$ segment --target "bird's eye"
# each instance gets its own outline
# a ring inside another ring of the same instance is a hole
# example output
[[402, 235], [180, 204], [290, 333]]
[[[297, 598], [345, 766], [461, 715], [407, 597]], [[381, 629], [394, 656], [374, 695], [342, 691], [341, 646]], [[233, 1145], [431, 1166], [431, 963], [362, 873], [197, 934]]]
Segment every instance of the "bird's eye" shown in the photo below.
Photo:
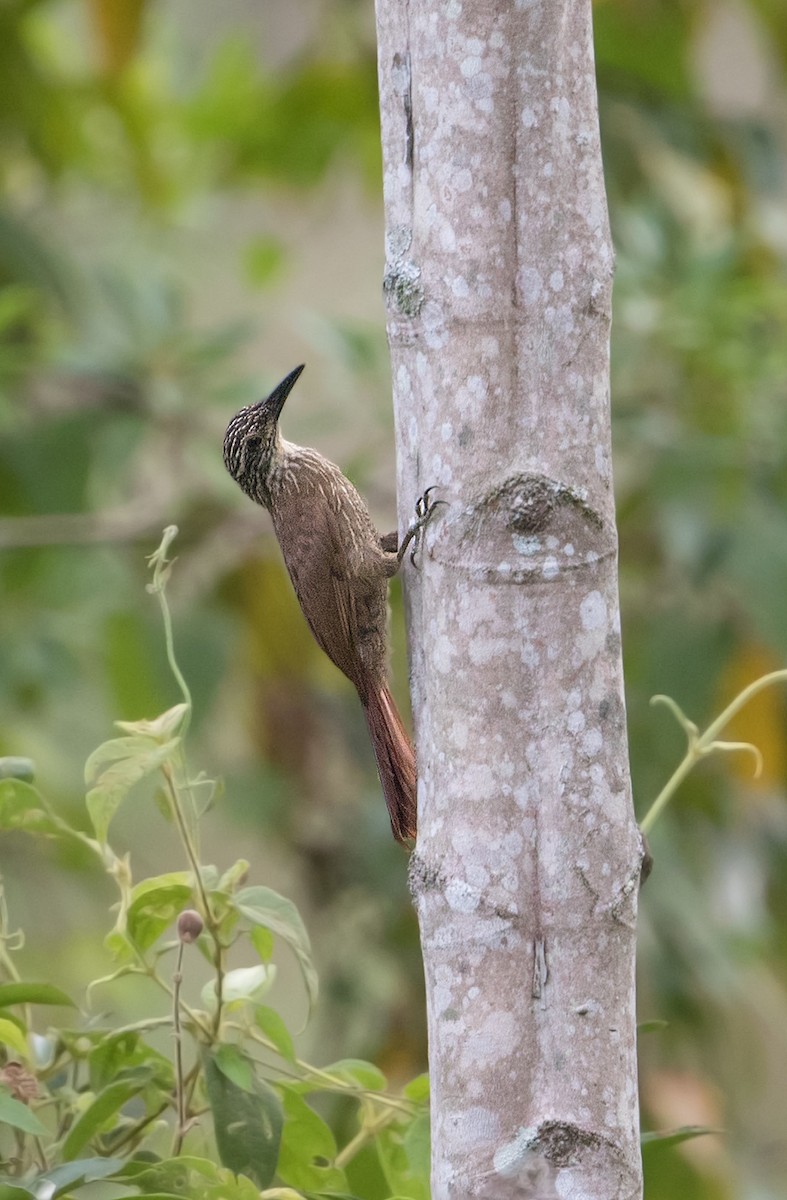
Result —
[[251, 452], [253, 454], [258, 453], [262, 445], [262, 438], [258, 435], [251, 435], [246, 439], [245, 444], [247, 453]]

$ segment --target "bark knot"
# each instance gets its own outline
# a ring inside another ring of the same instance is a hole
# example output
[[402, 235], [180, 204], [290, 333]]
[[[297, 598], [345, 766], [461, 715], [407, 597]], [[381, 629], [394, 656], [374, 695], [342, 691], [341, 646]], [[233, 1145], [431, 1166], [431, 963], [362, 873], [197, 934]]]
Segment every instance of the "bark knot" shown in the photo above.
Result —
[[542, 474], [520, 473], [510, 476], [463, 508], [455, 507], [443, 522], [440, 536], [432, 551], [433, 556], [462, 567], [474, 575], [504, 583], [551, 581], [566, 572], [596, 565], [601, 559], [616, 552], [614, 527], [580, 490]]

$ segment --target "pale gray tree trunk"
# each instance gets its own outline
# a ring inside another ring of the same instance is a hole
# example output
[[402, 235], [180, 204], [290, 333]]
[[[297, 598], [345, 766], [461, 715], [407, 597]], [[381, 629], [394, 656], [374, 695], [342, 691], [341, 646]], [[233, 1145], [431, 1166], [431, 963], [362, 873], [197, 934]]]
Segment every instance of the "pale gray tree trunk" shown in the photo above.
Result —
[[627, 1200], [641, 1195], [635, 1050], [634, 955], [641, 845], [631, 806], [621, 668], [608, 399], [608, 350], [612, 257], [601, 165], [589, 0], [377, 0], [385, 182], [388, 326], [397, 412], [400, 518], [405, 527], [415, 498], [432, 484], [443, 501], [426, 533], [418, 570], [407, 571], [414, 711], [419, 772], [420, 833], [410, 875], [421, 927], [427, 986], [433, 1106], [433, 1199]]

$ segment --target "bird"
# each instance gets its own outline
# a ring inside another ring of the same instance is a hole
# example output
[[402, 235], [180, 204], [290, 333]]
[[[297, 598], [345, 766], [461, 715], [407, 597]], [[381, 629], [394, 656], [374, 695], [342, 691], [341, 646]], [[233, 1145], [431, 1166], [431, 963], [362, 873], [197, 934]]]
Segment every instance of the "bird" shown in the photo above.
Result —
[[395, 533], [381, 537], [360, 494], [339, 468], [316, 450], [291, 443], [283, 438], [278, 424], [286, 400], [305, 367], [302, 363], [291, 371], [265, 399], [241, 409], [228, 423], [223, 446], [224, 462], [229, 473], [249, 498], [269, 511], [281, 552], [303, 614], [317, 643], [356, 688], [365, 715], [394, 839], [407, 846], [417, 836], [416, 757], [387, 682], [387, 588], [413, 538], [412, 562], [419, 533], [440, 501], [430, 501], [429, 489], [416, 505], [417, 517], [400, 544]]

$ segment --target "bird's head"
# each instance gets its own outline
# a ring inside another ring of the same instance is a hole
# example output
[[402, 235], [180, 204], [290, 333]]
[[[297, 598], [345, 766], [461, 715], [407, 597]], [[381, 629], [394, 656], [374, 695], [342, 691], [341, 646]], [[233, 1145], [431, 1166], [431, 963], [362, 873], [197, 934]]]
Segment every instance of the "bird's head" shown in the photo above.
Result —
[[278, 438], [278, 420], [285, 401], [295, 383], [304, 369], [304, 365], [299, 365], [281, 381], [268, 397], [239, 411], [228, 424], [224, 440], [224, 463], [229, 473], [246, 494], [258, 501], [264, 493], [266, 479]]

